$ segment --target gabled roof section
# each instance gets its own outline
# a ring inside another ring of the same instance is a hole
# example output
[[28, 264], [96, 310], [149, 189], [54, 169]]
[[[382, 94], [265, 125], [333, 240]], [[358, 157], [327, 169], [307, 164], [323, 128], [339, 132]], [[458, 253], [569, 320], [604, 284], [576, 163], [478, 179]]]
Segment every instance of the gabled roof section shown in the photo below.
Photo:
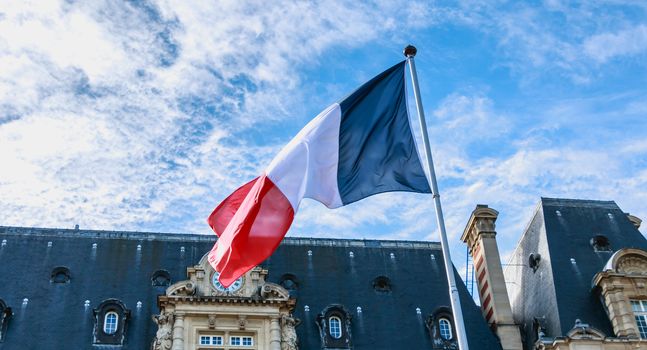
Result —
[[[613, 336], [613, 330], [599, 298], [591, 288], [591, 280], [596, 273], [602, 270], [614, 251], [624, 248], [632, 248], [647, 249], [647, 240], [628, 219], [626, 214], [617, 205], [614, 201], [607, 201], [542, 198], [541, 205], [549, 254], [548, 258], [552, 271], [561, 328], [561, 335], [566, 335], [577, 318], [602, 331], [608, 336]], [[610, 250], [596, 250], [592, 245], [592, 239], [597, 236], [604, 236], [608, 241]]]

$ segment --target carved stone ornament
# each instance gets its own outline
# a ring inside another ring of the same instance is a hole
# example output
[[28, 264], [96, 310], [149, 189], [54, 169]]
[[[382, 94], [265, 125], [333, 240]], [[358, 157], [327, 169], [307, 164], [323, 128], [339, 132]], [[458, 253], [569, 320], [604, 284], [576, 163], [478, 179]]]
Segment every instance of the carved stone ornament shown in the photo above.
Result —
[[590, 339], [601, 340], [605, 338], [604, 333], [592, 327], [588, 324], [584, 323], [577, 319], [574, 326], [567, 334], [568, 337], [572, 339]]
[[216, 325], [216, 315], [209, 315], [208, 318], [208, 325], [210, 329], [215, 329]]
[[621, 273], [631, 274], [636, 275], [647, 275], [647, 258], [640, 256], [627, 256], [618, 261], [617, 267], [617, 271]]
[[289, 292], [284, 288], [279, 285], [270, 282], [266, 282], [261, 288], [260, 294], [263, 299], [284, 300], [289, 300]]
[[239, 330], [245, 330], [245, 329], [247, 325], [247, 319], [245, 315], [240, 315], [239, 314], [238, 319]]
[[151, 348], [153, 350], [170, 350], [173, 342], [172, 338], [173, 314], [168, 312], [163, 312], [159, 315], [152, 316], [154, 322], [158, 325], [158, 329]]
[[182, 281], [172, 285], [167, 289], [166, 294], [169, 296], [190, 296], [194, 295], [196, 291], [195, 284], [190, 281]]
[[281, 350], [298, 350], [298, 345], [297, 336], [295, 328], [300, 322], [299, 320], [294, 318], [290, 315], [282, 315], [280, 320], [281, 324]]
[[647, 275], [647, 252], [643, 250], [634, 248], [624, 248], [615, 252], [611, 257], [604, 267], [602, 271], [608, 271], [610, 270], [618, 273], [630, 275]]

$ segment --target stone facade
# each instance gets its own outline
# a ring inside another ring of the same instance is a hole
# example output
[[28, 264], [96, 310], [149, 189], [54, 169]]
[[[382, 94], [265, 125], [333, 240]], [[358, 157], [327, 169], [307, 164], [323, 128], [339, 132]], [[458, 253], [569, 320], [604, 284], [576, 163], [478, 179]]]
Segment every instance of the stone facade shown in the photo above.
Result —
[[218, 284], [216, 273], [208, 263], [205, 255], [196, 266], [187, 268], [187, 279], [169, 286], [165, 295], [158, 297], [159, 314], [152, 317], [159, 327], [152, 345], [152, 350], [187, 350], [234, 349], [245, 343], [245, 349], [264, 350], [298, 350], [295, 327], [299, 322], [292, 315], [296, 300], [290, 297], [288, 291], [279, 285], [265, 281], [268, 271], [257, 267], [247, 273], [231, 287], [225, 288]]

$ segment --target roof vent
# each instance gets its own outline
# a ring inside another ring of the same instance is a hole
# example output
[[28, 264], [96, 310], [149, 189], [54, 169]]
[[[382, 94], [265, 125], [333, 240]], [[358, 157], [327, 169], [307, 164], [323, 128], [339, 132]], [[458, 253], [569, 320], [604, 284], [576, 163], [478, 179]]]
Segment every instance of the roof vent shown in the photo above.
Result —
[[561, 217], [562, 215], [560, 211], [558, 210], [555, 211], [556, 215]]
[[388, 277], [384, 276], [377, 276], [373, 281], [373, 288], [376, 292], [381, 293], [390, 293], [392, 289], [392, 285], [390, 280]]
[[54, 268], [51, 273], [50, 280], [51, 283], [69, 283], [71, 278], [70, 270], [67, 267], [61, 266]]
[[284, 288], [290, 292], [292, 292], [298, 290], [299, 286], [298, 280], [297, 279], [295, 275], [291, 274], [288, 273], [281, 276], [279, 280], [279, 285], [280, 285]]
[[153, 287], [168, 287], [171, 283], [171, 278], [170, 273], [166, 270], [156, 270], [151, 277], [151, 283]]
[[416, 314], [421, 315], [421, 310], [418, 306], [416, 309]]
[[304, 306], [304, 311], [307, 312], [311, 311], [310, 310], [310, 307], [307, 305]]
[[529, 255], [528, 262], [529, 267], [533, 269], [533, 272], [537, 272], [536, 271], [539, 267], [541, 259], [541, 255], [538, 253], [533, 253]]
[[606, 252], [611, 251], [611, 247], [609, 239], [606, 236], [602, 235], [597, 235], [593, 237], [592, 237], [590, 241], [591, 246], [593, 247], [594, 251], [599, 252]]
[[7, 240], [5, 239], [3, 239], [1, 243], [1, 246], [6, 246], [7, 244]]

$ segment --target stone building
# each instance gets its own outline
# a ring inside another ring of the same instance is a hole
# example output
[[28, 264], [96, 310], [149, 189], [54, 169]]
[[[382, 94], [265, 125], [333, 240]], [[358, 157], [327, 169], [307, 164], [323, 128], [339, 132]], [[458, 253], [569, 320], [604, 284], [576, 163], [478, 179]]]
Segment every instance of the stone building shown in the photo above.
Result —
[[[245, 349], [262, 350], [327, 349], [458, 349], [440, 246], [433, 242], [287, 238], [272, 256], [226, 289], [217, 282], [217, 274], [206, 262], [205, 253], [212, 247], [214, 236], [202, 235], [7, 227], [0, 227], [0, 350], [51, 349], [137, 349], [172, 350]], [[639, 231], [640, 219], [622, 212], [615, 202], [542, 198], [507, 264], [502, 264], [496, 240], [497, 210], [479, 204], [470, 217], [461, 238], [473, 258], [480, 305], [476, 305], [462, 283], [458, 283], [471, 350], [585, 350], [647, 349], [647, 241]]]
[[521, 329], [522, 349], [557, 350], [575, 349], [598, 350], [647, 349], [647, 240], [638, 230], [642, 220], [623, 212], [613, 201], [600, 201], [542, 198], [509, 261], [502, 270], [497, 246], [495, 224], [499, 212], [484, 205], [478, 205], [473, 212], [462, 237], [474, 259], [483, 315], [490, 326], [502, 339], [506, 339], [516, 325]]
[[[440, 244], [429, 242], [293, 238], [286, 238], [272, 257], [249, 272], [227, 289], [218, 283], [215, 273], [203, 257], [213, 245], [214, 235], [202, 235], [6, 227], [0, 227], [0, 350], [59, 349], [201, 349], [252, 349], [256, 350], [327, 349], [457, 349]], [[491, 332], [465, 287], [460, 288], [468, 331], [469, 342], [473, 349], [501, 349], [496, 336]]]

